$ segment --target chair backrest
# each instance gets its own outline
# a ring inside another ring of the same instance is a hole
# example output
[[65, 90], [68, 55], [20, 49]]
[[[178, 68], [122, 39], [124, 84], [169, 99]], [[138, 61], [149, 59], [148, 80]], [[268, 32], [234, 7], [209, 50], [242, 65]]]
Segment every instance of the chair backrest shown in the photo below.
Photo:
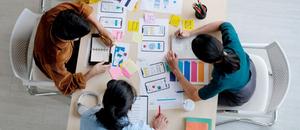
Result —
[[272, 88], [272, 95], [270, 99], [270, 103], [268, 109], [269, 112], [276, 110], [283, 102], [286, 96], [289, 89], [290, 83], [290, 72], [289, 63], [287, 58], [284, 52], [280, 46], [278, 42], [274, 42], [265, 47], [268, 55], [270, 64], [272, 71], [272, 77], [273, 81], [271, 82], [273, 87]]
[[10, 57], [11, 65], [13, 72], [15, 76], [23, 81], [23, 82], [29, 79], [29, 75], [30, 73], [28, 69], [28, 58], [27, 60], [28, 49], [30, 38], [32, 34], [33, 28], [34, 28], [36, 24], [36, 20], [39, 16], [40, 15], [34, 13], [28, 9], [26, 7], [21, 13], [18, 18], [12, 32], [10, 39]]

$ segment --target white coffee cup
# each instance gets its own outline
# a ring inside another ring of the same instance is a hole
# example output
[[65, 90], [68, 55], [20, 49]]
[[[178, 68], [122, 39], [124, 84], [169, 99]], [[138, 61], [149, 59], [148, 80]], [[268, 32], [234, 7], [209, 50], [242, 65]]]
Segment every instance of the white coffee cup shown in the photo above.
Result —
[[194, 101], [193, 101], [190, 99], [186, 99], [183, 103], [183, 109], [188, 112], [193, 111], [195, 109], [195, 105]]

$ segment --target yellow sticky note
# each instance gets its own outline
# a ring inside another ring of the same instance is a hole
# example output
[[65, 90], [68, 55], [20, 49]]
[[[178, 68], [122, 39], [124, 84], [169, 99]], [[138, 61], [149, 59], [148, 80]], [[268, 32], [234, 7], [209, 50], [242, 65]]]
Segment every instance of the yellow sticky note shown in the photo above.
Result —
[[194, 29], [194, 25], [195, 23], [193, 19], [187, 19], [189, 20], [184, 20], [182, 21], [183, 29], [184, 30], [193, 30]]
[[137, 21], [129, 20], [128, 23], [128, 25], [127, 29], [128, 27], [128, 32], [138, 32], [139, 28], [139, 21]]
[[173, 26], [178, 27], [180, 23], [181, 18], [179, 17], [181, 16], [175, 15], [171, 15], [170, 17], [169, 24]]
[[136, 42], [137, 43], [141, 43], [143, 38], [143, 35], [140, 33], [133, 33], [132, 37], [132, 41]]

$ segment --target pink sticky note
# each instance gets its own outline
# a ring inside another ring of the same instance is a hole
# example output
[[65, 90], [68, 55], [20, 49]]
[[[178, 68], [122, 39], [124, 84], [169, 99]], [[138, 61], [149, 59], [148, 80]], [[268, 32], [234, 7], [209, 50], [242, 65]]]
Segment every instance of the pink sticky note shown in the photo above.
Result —
[[126, 78], [130, 78], [132, 76], [128, 71], [127, 69], [121, 69], [122, 73]]
[[118, 79], [118, 78], [123, 76], [122, 71], [120, 67], [111, 67], [109, 71], [110, 74], [113, 79]]
[[144, 15], [144, 19], [145, 23], [146, 23], [150, 24], [155, 23], [155, 19], [156, 19], [153, 13], [145, 13]]
[[112, 35], [116, 40], [117, 41], [122, 41], [123, 39], [123, 32], [119, 30], [114, 30], [112, 31]]

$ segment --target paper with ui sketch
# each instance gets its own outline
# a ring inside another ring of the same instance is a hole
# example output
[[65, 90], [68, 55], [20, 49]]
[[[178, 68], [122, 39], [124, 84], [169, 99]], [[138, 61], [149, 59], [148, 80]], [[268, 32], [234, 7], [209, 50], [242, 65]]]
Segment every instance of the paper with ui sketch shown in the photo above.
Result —
[[140, 80], [140, 93], [144, 95], [148, 95], [149, 99], [149, 109], [153, 110], [158, 108], [159, 104], [160, 105], [162, 109], [171, 109], [178, 108], [182, 107], [183, 100], [184, 98], [181, 87], [179, 86], [178, 82], [169, 82], [169, 73], [166, 69], [166, 67], [165, 62], [159, 61], [145, 61], [149, 63], [143, 63], [139, 62], [140, 68], [139, 74]]
[[126, 9], [130, 11], [132, 11], [135, 7], [136, 4], [138, 0], [112, 0], [113, 2], [118, 4], [125, 8]]
[[148, 97], [143, 95], [139, 95], [141, 96], [136, 97], [136, 99], [133, 105], [132, 106], [131, 110], [128, 113], [129, 120], [131, 123], [140, 122], [138, 121], [143, 121], [147, 123], [148, 121]]
[[143, 36], [142, 37], [142, 42], [139, 43], [138, 48], [138, 58], [141, 59], [146, 59], [150, 61], [152, 60], [159, 59], [160, 61], [164, 60], [164, 58], [167, 52], [169, 47], [169, 43], [168, 28], [168, 19], [157, 19], [156, 18], [155, 23], [146, 23], [145, 24], [144, 19], [140, 19], [140, 27], [139, 34], [140, 32]]
[[126, 19], [126, 10], [120, 5], [109, 0], [104, 0], [98, 3], [98, 7], [96, 13], [97, 18], [104, 28], [108, 30], [117, 41], [122, 41], [125, 29]]
[[142, 9], [149, 11], [165, 13], [176, 14], [181, 14], [182, 10], [183, 2], [183, 0], [142, 0], [141, 6], [141, 10]]

